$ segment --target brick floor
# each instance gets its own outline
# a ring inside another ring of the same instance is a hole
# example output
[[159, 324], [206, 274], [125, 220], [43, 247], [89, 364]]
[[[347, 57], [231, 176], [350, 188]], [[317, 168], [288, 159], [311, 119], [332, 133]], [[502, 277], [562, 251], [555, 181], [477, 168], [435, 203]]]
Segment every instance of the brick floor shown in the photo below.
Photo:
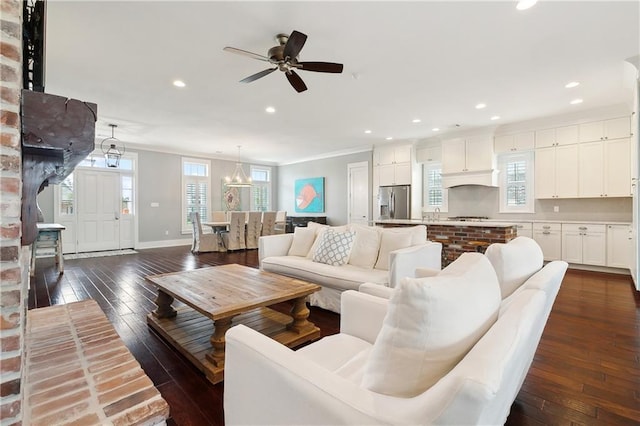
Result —
[[36, 309], [28, 311], [25, 345], [26, 360], [25, 373], [25, 401], [23, 424], [34, 425], [144, 425], [163, 424], [169, 416], [169, 406], [119, 337], [94, 299], [79, 302]]

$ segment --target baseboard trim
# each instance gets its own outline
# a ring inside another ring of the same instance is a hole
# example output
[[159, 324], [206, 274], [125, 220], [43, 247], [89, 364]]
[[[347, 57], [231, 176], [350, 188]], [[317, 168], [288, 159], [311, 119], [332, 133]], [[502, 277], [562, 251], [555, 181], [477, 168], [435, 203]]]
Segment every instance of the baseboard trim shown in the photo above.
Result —
[[630, 270], [625, 268], [608, 267], [591, 265], [586, 265], [569, 263], [569, 268], [572, 269], [608, 273], [626, 275], [631, 275]]
[[192, 239], [176, 239], [172, 240], [165, 240], [142, 242], [138, 242], [135, 247], [135, 249], [144, 249], [157, 248], [170, 247], [190, 245], [192, 244]]

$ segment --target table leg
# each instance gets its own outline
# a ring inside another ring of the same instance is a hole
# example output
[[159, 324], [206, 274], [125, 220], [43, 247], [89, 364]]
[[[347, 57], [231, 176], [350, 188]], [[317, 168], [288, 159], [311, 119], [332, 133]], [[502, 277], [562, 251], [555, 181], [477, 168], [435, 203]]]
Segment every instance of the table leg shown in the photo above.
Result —
[[309, 322], [307, 319], [311, 311], [307, 308], [306, 301], [306, 296], [295, 299], [291, 312], [291, 316], [293, 317], [293, 322], [289, 325], [289, 329], [294, 331], [300, 334], [307, 331], [311, 328], [315, 327], [313, 323]]
[[174, 318], [177, 314], [176, 310], [170, 305], [174, 302], [174, 298], [168, 294], [159, 289], [158, 290], [158, 295], [154, 301], [158, 308], [151, 313], [157, 318]]
[[56, 254], [59, 274], [63, 274], [64, 272], [64, 263], [62, 247], [62, 240], [61, 233], [59, 233], [56, 243]]
[[35, 276], [35, 265], [36, 257], [37, 243], [37, 239], [31, 246], [31, 250], [30, 269], [30, 276]]
[[227, 318], [222, 318], [214, 321], [214, 332], [210, 340], [213, 350], [212, 352], [206, 354], [206, 359], [212, 363], [217, 367], [222, 368], [224, 367], [225, 353], [225, 344], [226, 346], [225, 334], [232, 324], [232, 317]]

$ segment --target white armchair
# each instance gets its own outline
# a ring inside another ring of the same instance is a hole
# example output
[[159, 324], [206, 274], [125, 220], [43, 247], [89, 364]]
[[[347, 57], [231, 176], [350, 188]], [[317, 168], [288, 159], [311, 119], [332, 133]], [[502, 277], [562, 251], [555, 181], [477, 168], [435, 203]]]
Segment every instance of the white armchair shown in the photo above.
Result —
[[[407, 425], [447, 424], [463, 425], [474, 424], [503, 424], [530, 365], [545, 324], [545, 291], [527, 289], [518, 293], [497, 319], [454, 367], [430, 387], [413, 397], [399, 397], [372, 391], [364, 385], [365, 365], [376, 349], [375, 343], [387, 325], [387, 309], [395, 301], [351, 290], [342, 293], [340, 333], [327, 337], [294, 351], [247, 327], [240, 325], [231, 328], [226, 335], [226, 347], [224, 403], [226, 425], [340, 425], [402, 424]], [[470, 307], [475, 303], [476, 295], [470, 294]], [[495, 296], [498, 304], [500, 297], [496, 281]], [[476, 281], [468, 276], [464, 281], [476, 285]]]

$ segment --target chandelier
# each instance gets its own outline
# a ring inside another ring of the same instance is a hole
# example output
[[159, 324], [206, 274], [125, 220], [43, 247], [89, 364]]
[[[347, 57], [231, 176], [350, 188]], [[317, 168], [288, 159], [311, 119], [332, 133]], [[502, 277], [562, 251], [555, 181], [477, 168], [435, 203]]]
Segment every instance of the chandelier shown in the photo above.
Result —
[[[124, 145], [118, 139], [114, 137], [114, 128], [118, 126], [114, 124], [109, 124], [110, 128], [111, 126], [112, 133], [111, 137], [102, 140], [100, 147], [104, 155], [107, 167], [115, 168], [119, 167], [119, 163], [121, 158], [125, 153], [125, 149]], [[119, 147], [117, 146], [119, 143]]]
[[246, 176], [241, 164], [240, 159], [240, 150], [241, 146], [238, 144], [238, 159], [234, 173], [230, 176], [225, 176], [225, 182], [228, 187], [252, 187], [252, 180]]

